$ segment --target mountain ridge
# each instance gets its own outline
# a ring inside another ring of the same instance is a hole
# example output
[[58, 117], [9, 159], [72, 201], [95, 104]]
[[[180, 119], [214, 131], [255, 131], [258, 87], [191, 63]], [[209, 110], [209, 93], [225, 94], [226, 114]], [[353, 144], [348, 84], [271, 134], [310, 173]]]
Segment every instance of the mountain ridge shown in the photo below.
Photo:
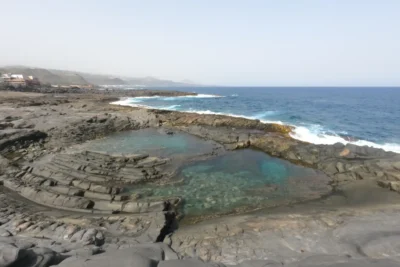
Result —
[[33, 76], [38, 78], [43, 83], [65, 85], [84, 85], [88, 84], [99, 85], [132, 85], [140, 87], [151, 87], [155, 86], [164, 87], [173, 87], [198, 86], [198, 85], [184, 81], [178, 82], [156, 78], [151, 76], [141, 77], [132, 77], [107, 74], [96, 74], [77, 71], [41, 68], [39, 67], [15, 66], [5, 66], [0, 68], [0, 73], [11, 73], [22, 74], [25, 76]]

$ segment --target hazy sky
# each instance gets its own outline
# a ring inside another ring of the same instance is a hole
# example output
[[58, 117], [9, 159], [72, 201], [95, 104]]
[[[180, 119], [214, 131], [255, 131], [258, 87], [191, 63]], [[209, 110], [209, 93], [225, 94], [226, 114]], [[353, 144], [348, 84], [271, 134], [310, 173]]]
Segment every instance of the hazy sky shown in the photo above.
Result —
[[259, 0], [143, 0], [139, 1], [127, 0], [0, 0], [0, 65], [24, 65], [134, 76], [149, 76], [177, 80], [189, 79], [204, 84], [233, 85], [400, 85], [400, 0]]

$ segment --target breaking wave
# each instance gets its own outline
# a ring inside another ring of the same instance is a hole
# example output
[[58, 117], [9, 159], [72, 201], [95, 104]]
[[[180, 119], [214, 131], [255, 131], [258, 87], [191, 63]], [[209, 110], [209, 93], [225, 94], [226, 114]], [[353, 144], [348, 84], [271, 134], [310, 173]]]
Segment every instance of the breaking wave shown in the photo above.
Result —
[[135, 98], [125, 98], [127, 99], [122, 99], [118, 101], [113, 102], [110, 104], [125, 106], [138, 107], [150, 109], [172, 110], [176, 110], [182, 105], [175, 104], [177, 105], [162, 106], [158, 107], [154, 107], [146, 105], [140, 104], [136, 104], [143, 102], [143, 100]]
[[379, 144], [370, 141], [362, 140], [345, 140], [348, 139], [332, 132], [328, 133], [322, 129], [319, 125], [312, 125], [307, 127], [303, 126], [296, 126], [291, 136], [296, 139], [306, 142], [317, 144], [322, 144], [331, 145], [336, 143], [340, 143], [347, 144], [349, 143], [360, 146], [368, 146], [382, 149], [386, 151], [390, 151], [400, 153], [400, 144], [391, 143]]
[[162, 106], [157, 108], [157, 109], [168, 110], [176, 110], [182, 105], [171, 105], [169, 106]]
[[172, 97], [160, 96], [156, 95], [152, 96], [130, 97], [121, 99], [121, 100], [111, 103], [113, 104], [122, 105], [126, 105], [132, 103], [138, 103], [153, 99], [161, 101], [170, 101], [181, 100], [197, 98], [221, 98], [225, 96], [206, 94], [197, 94], [197, 95], [177, 96]]
[[255, 120], [259, 120], [264, 123], [272, 123], [283, 124], [283, 122], [279, 121], [275, 121], [260, 119], [258, 115], [252, 116], [238, 114], [221, 112], [216, 112], [209, 110], [196, 110], [190, 109], [184, 112], [188, 112], [201, 114], [205, 114], [220, 115], [229, 116], [233, 117], [250, 119]]
[[255, 119], [260, 119], [260, 120], [266, 117], [267, 117], [278, 114], [278, 111], [266, 111], [264, 112], [258, 113], [255, 115], [251, 117]]
[[[238, 114], [227, 112], [218, 112], [210, 110], [182, 109], [181, 105], [149, 106], [141, 104], [143, 102], [147, 99], [155, 99], [165, 101], [181, 100], [197, 98], [218, 98], [222, 96], [203, 94], [192, 96], [187, 96], [167, 97], [157, 96], [145, 97], [125, 98], [115, 102], [111, 103], [112, 104], [137, 107], [166, 110], [178, 110], [181, 112], [186, 112], [202, 114], [224, 115], [234, 117], [258, 120], [265, 123], [287, 124], [295, 127], [290, 137], [306, 142], [317, 144], [324, 144], [331, 145], [337, 143], [349, 144], [348, 143], [360, 146], [368, 146], [382, 149], [386, 151], [390, 151], [400, 153], [400, 144], [392, 143], [388, 143], [380, 144], [365, 140], [348, 137], [346, 131], [335, 132], [316, 124], [303, 125], [295, 125], [277, 120], [268, 120], [268, 117], [279, 114], [279, 112], [274, 110], [261, 112], [251, 115]], [[297, 119], [301, 119], [300, 115]]]

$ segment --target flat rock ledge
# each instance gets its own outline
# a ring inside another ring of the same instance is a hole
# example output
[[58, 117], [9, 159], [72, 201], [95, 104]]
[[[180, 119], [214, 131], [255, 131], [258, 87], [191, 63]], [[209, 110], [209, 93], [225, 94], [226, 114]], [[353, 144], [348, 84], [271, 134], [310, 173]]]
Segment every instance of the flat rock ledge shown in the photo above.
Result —
[[180, 202], [180, 198], [168, 199], [163, 199], [156, 201], [146, 201], [132, 198], [129, 192], [124, 192], [124, 185], [145, 182], [162, 178], [168, 175], [162, 169], [168, 160], [144, 155], [115, 155], [97, 152], [86, 151], [78, 154], [58, 154], [50, 161], [43, 164], [27, 165], [14, 168], [1, 177], [0, 183], [5, 187], [17, 193], [21, 196], [29, 200], [42, 205], [65, 210], [99, 214], [109, 214], [124, 213], [133, 214], [169, 211], [177, 207]]
[[38, 267], [58, 266], [63, 267], [109, 267], [113, 266], [124, 267], [226, 267], [230, 266], [245, 267], [282, 267], [280, 266], [295, 267], [317, 266], [332, 267], [390, 267], [399, 266], [399, 262], [387, 259], [374, 260], [368, 259], [352, 259], [345, 256], [325, 255], [321, 255], [311, 256], [300, 261], [288, 264], [285, 264], [271, 260], [254, 260], [244, 261], [237, 265], [225, 265], [220, 263], [204, 262], [195, 258], [179, 259], [177, 255], [166, 245], [162, 243], [144, 244], [139, 244], [120, 249], [109, 247], [104, 251], [102, 248], [96, 247], [73, 250], [63, 249], [59, 248], [55, 250], [47, 247], [41, 247], [46, 242], [40, 244], [30, 243], [26, 240], [22, 241], [11, 238], [2, 238], [0, 241], [0, 266], [27, 267], [27, 266]]
[[[174, 240], [171, 248], [166, 241], [157, 243], [161, 228], [165, 223], [162, 213], [153, 213], [142, 215], [118, 215], [88, 217], [73, 215], [57, 215], [49, 209], [41, 209], [36, 206], [13, 199], [5, 192], [0, 193], [0, 266], [27, 267], [25, 266], [44, 267], [52, 266], [77, 267], [81, 266], [92, 267], [131, 266], [138, 267], [167, 266], [176, 267], [224, 267], [235, 266], [242, 267], [287, 266], [292, 267], [321, 266], [388, 267], [400, 265], [396, 255], [398, 240], [396, 230], [398, 215], [389, 216], [382, 213], [373, 220], [369, 217], [361, 216], [345, 224], [340, 223], [340, 217], [324, 218], [323, 223], [318, 223], [313, 216], [307, 225], [314, 230], [298, 231], [297, 227], [304, 227], [302, 222], [296, 226], [296, 217], [288, 218], [284, 215], [282, 225], [279, 218], [263, 222], [251, 217], [247, 223], [251, 231], [245, 229], [237, 232], [232, 225], [245, 227], [234, 218], [228, 221], [233, 225], [222, 223], [206, 225], [209, 229], [190, 227], [194, 232], [177, 232], [171, 236]], [[238, 262], [237, 264], [216, 262], [212, 260], [204, 261], [197, 256], [188, 256], [189, 253], [176, 253], [177, 246], [192, 246], [195, 255], [212, 250], [222, 250], [216, 256], [226, 262]], [[258, 253], [265, 249], [269, 246], [268, 253], [250, 255], [251, 249]], [[324, 233], [332, 238], [318, 240], [318, 233]], [[328, 230], [328, 225], [334, 226], [336, 220], [340, 228]], [[238, 259], [227, 257], [235, 254], [243, 255]], [[313, 253], [306, 252], [300, 253], [300, 249], [318, 251]], [[334, 239], [340, 239], [341, 247], [335, 244]], [[240, 238], [236, 235], [243, 235], [252, 239]], [[383, 218], [385, 224], [376, 224]], [[112, 231], [119, 232], [119, 236], [114, 235]], [[313, 244], [321, 249], [312, 249]], [[220, 241], [224, 242], [219, 246], [214, 248]], [[248, 260], [249, 256], [259, 260]], [[202, 236], [199, 240], [195, 235]], [[327, 248], [332, 254], [326, 253]], [[177, 242], [183, 236], [184, 240]], [[296, 255], [293, 250], [299, 250]], [[210, 228], [214, 232], [210, 235]], [[253, 227], [258, 229], [255, 233]], [[301, 254], [305, 255], [298, 259]]]

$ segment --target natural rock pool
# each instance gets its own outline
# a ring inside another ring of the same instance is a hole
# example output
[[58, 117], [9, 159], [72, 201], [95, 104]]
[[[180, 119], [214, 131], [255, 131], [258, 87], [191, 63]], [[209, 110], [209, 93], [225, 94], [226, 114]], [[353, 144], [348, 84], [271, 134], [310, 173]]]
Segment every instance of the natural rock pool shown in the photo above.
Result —
[[[142, 199], [156, 199], [170, 197], [181, 197], [183, 201], [183, 211], [186, 216], [203, 216], [238, 212], [265, 207], [289, 204], [305, 200], [314, 199], [330, 192], [329, 178], [323, 174], [312, 169], [301, 167], [279, 159], [271, 157], [262, 152], [249, 149], [231, 151], [219, 156], [189, 163], [181, 167], [171, 183], [163, 185], [155, 184], [134, 185], [126, 189], [137, 198]], [[215, 149], [215, 143], [203, 140], [192, 135], [181, 133], [175, 133], [169, 136], [166, 132], [153, 129], [147, 129], [113, 135], [113, 136], [90, 143], [89, 149], [122, 153], [145, 153], [165, 157], [187, 157], [207, 153]]]
[[184, 201], [183, 210], [186, 215], [198, 216], [217, 213], [227, 213], [291, 203], [303, 200], [316, 198], [329, 192], [328, 178], [312, 169], [300, 167], [279, 159], [271, 157], [262, 152], [247, 149], [230, 152], [225, 155], [193, 163], [183, 167], [177, 177], [178, 182], [164, 186], [156, 185], [145, 185], [132, 187], [131, 192], [143, 198], [174, 196], [182, 197]]
[[211, 152], [217, 145], [211, 141], [206, 141], [188, 134], [180, 132], [178, 133], [154, 129], [148, 128], [150, 129], [144, 129], [119, 133], [113, 135], [106, 138], [97, 140], [90, 142], [85, 147], [89, 149], [113, 153], [132, 153], [149, 154], [153, 156], [165, 157], [194, 156]]

